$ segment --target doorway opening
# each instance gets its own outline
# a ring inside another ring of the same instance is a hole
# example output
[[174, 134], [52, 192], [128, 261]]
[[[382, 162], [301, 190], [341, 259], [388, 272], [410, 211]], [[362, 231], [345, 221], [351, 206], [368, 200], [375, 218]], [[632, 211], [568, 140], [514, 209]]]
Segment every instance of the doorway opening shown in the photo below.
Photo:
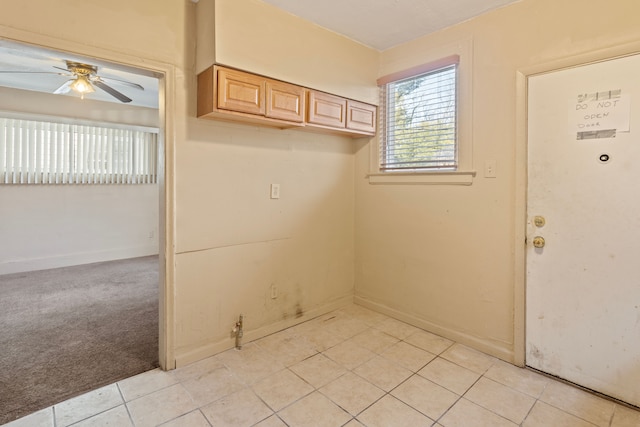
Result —
[[[24, 143], [45, 165], [39, 176], [55, 174], [43, 159], [54, 149], [74, 148], [76, 153], [57, 157], [76, 163], [75, 175], [63, 169], [59, 176], [73, 176], [78, 182], [13, 182], [0, 186], [0, 190], [11, 203], [3, 203], [3, 218], [14, 218], [0, 228], [7, 250], [0, 258], [0, 289], [4, 300], [17, 302], [3, 312], [3, 325], [17, 322], [15, 328], [3, 328], [18, 335], [2, 337], [2, 348], [9, 349], [0, 361], [5, 392], [10, 394], [11, 402], [4, 396], [0, 424], [68, 398], [158, 366], [167, 368], [164, 306], [165, 282], [165, 125], [165, 73], [163, 69], [152, 70], [90, 55], [27, 44], [29, 40], [19, 41], [0, 38], [0, 71], [9, 71], [0, 75], [0, 108], [13, 127], [18, 122], [62, 123], [69, 128], [68, 134], [76, 137], [90, 128], [114, 129], [115, 137], [101, 142], [93, 133], [83, 144], [75, 140], [67, 147], [54, 138], [48, 151], [39, 152], [33, 147], [46, 145], [40, 138], [36, 145]], [[109, 170], [99, 170], [103, 152], [109, 160], [129, 149], [133, 150], [131, 160], [139, 167], [136, 156], [155, 156], [155, 178], [138, 181], [139, 177], [125, 178], [119, 163], [111, 166], [119, 172], [119, 178], [109, 182]], [[95, 66], [97, 79], [86, 77], [95, 92], [80, 94], [62, 89], [81, 79], [69, 63]], [[146, 152], [124, 142], [123, 131], [155, 133], [156, 148]], [[38, 362], [42, 377], [30, 382], [9, 376], [25, 372], [16, 368], [15, 361]], [[29, 153], [14, 150], [15, 144], [9, 149], [11, 156], [0, 155], [7, 176], [8, 164], [32, 159]], [[85, 182], [91, 172], [99, 182]]]

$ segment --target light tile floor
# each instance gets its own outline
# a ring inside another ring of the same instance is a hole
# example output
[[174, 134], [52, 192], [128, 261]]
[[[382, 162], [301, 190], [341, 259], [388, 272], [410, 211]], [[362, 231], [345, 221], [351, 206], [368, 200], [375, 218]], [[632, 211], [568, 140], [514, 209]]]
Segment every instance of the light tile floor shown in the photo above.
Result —
[[358, 306], [353, 305], [248, 344], [240, 351], [233, 349], [188, 366], [169, 372], [153, 370], [66, 401], [5, 425], [9, 427], [43, 427], [154, 426], [177, 427], [249, 426], [271, 427], [284, 426], [348, 426], [399, 426], [478, 427], [487, 426], [640, 427], [640, 411], [636, 411], [530, 371], [518, 368], [467, 347]]

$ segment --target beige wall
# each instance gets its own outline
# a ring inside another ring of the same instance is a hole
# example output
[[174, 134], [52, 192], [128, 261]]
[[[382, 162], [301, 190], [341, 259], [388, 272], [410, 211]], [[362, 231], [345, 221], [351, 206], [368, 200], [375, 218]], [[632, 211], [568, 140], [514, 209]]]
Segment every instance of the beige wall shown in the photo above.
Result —
[[[285, 131], [195, 118], [195, 5], [188, 0], [142, 1], [64, 0], [53, 4], [46, 0], [24, 3], [3, 1], [0, 19], [0, 36], [113, 61], [166, 72], [167, 104], [167, 207], [167, 292], [166, 304], [168, 322], [176, 327], [167, 331], [167, 367], [187, 363], [233, 346], [230, 331], [240, 313], [245, 314], [245, 340], [255, 338], [352, 301], [354, 277], [354, 142], [346, 138], [291, 130]], [[326, 88], [365, 98], [375, 91], [377, 52], [300, 21], [288, 32], [293, 39], [313, 33], [316, 44], [325, 40], [338, 58], [361, 58], [346, 66], [350, 71], [368, 69], [364, 78], [361, 72], [347, 73], [344, 78], [320, 79], [337, 65], [331, 61], [314, 63], [316, 84], [332, 81]], [[243, 56], [263, 53], [252, 48], [257, 34], [229, 41]], [[288, 50], [275, 50], [269, 56], [283, 65], [292, 57]], [[281, 184], [281, 199], [269, 199], [269, 184]], [[252, 0], [241, 1], [252, 16], [261, 4]], [[289, 20], [289, 14], [271, 14], [273, 20]], [[278, 298], [270, 298], [270, 286], [278, 287]]]
[[[199, 28], [199, 39], [206, 43], [214, 42], [215, 47], [209, 46], [200, 54], [210, 60], [215, 57], [215, 62], [346, 97], [375, 104], [379, 103], [375, 81], [377, 77], [378, 52], [281, 10], [259, 0], [215, 0], [215, 26], [209, 25], [205, 28]], [[199, 19], [206, 21], [212, 13], [212, 0], [200, 0], [197, 11], [204, 14]], [[207, 62], [198, 64], [199, 71], [212, 64]]]
[[17, 2], [9, 0], [0, 0], [1, 13], [0, 24], [6, 27], [5, 36], [9, 34], [8, 29], [22, 30], [35, 35], [42, 35], [55, 45], [57, 40], [70, 41], [89, 48], [94, 47], [100, 49], [101, 56], [120, 53], [140, 58], [151, 59], [179, 66], [183, 64], [187, 34], [185, 24], [190, 2], [170, 0], [116, 0], [107, 2], [75, 0], [52, 1], [40, 0], [25, 2]]
[[[637, 22], [640, 6], [636, 0], [619, 0], [611, 2], [586, 2], [579, 0], [525, 0], [431, 35], [381, 53], [381, 76], [422, 62], [430, 53], [456, 41], [471, 38], [473, 45], [473, 90], [472, 105], [473, 165], [478, 173], [471, 186], [385, 185], [370, 185], [364, 177], [369, 167], [369, 146], [363, 147], [356, 156], [356, 296], [359, 301], [509, 360], [514, 360], [515, 342], [514, 315], [523, 315], [516, 311], [522, 280], [516, 267], [521, 262], [522, 252], [516, 227], [525, 220], [515, 216], [523, 213], [524, 188], [516, 185], [517, 172], [524, 167], [516, 164], [516, 110], [518, 106], [516, 78], [518, 70], [586, 52], [640, 39], [640, 27]], [[497, 178], [485, 178], [482, 172], [486, 160], [497, 160]]]
[[[354, 279], [354, 141], [348, 138], [291, 130], [282, 130], [196, 118], [189, 111], [187, 142], [177, 147], [176, 201], [177, 223], [176, 258], [178, 287], [189, 286], [189, 292], [178, 292], [176, 296], [176, 353], [179, 366], [233, 345], [229, 333], [240, 313], [245, 316], [245, 341], [296, 323], [352, 300]], [[227, 65], [348, 96], [364, 98], [376, 91], [375, 82], [378, 53], [255, 0], [220, 0], [215, 3], [215, 32], [210, 28], [198, 28], [199, 37], [215, 37], [215, 60]], [[313, 41], [320, 59], [309, 63], [308, 54], [286, 44], [296, 40]], [[281, 199], [270, 199], [271, 183], [281, 184]], [[211, 13], [211, 0], [200, 0], [197, 13]], [[271, 299], [271, 285], [278, 288], [278, 298]], [[198, 18], [200, 23], [209, 20], [207, 16]], [[344, 78], [334, 73], [342, 69]], [[340, 62], [347, 57], [353, 58], [350, 62]]]
[[[258, 337], [258, 329], [264, 333], [293, 324], [299, 316], [318, 314], [317, 310], [350, 301], [353, 295], [354, 235], [353, 145], [351, 140], [296, 131], [284, 131], [243, 125], [192, 119], [189, 123], [189, 142], [179, 150], [179, 170], [177, 186], [177, 284], [193, 286], [191, 292], [178, 292], [176, 297], [178, 362], [188, 361], [216, 351], [229, 343], [229, 333], [239, 314], [245, 314], [245, 340]], [[281, 184], [281, 199], [270, 199], [270, 183]], [[271, 285], [278, 288], [278, 299], [270, 299]]]

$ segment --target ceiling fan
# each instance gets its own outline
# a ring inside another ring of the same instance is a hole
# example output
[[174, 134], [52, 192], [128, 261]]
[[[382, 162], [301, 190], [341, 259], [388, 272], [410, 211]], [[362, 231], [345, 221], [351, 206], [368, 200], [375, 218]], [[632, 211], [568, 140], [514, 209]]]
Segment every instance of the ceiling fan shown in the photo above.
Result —
[[104, 82], [107, 80], [141, 90], [144, 90], [143, 86], [129, 81], [106, 77], [99, 76], [97, 73], [98, 68], [97, 66], [66, 60], [67, 69], [55, 66], [53, 67], [66, 72], [65, 73], [55, 72], [21, 71], [0, 71], [0, 73], [19, 73], [42, 74], [55, 74], [63, 76], [72, 77], [53, 92], [55, 94], [65, 94], [72, 90], [80, 94], [82, 99], [86, 93], [95, 92], [94, 85], [124, 103], [127, 103], [133, 100]]

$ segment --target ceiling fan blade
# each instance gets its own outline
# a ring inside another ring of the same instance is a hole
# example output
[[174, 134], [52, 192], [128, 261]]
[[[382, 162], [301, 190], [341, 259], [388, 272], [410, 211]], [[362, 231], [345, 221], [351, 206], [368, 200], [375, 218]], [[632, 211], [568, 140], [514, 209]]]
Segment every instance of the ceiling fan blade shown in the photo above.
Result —
[[70, 87], [74, 80], [72, 79], [71, 79], [62, 84], [59, 88], [54, 91], [53, 94], [63, 94], [68, 93], [71, 89]]
[[69, 69], [64, 68], [56, 66], [54, 66], [52, 67], [63, 71], [69, 72]]
[[95, 82], [96, 81], [102, 81], [104, 80], [111, 81], [126, 85], [144, 91], [144, 87], [139, 84], [124, 80], [108, 77], [100, 76], [96, 76], [91, 79], [91, 80]]
[[4, 71], [0, 70], [0, 73], [9, 74], [9, 73], [22, 74], [46, 74], [59, 75], [64, 76], [71, 77], [73, 76], [72, 74], [68, 74], [56, 72], [49, 72], [29, 71]]
[[99, 79], [96, 80], [92, 82], [99, 88], [113, 96], [122, 102], [125, 103], [131, 102], [132, 100], [120, 92], [113, 88], [109, 86]]

